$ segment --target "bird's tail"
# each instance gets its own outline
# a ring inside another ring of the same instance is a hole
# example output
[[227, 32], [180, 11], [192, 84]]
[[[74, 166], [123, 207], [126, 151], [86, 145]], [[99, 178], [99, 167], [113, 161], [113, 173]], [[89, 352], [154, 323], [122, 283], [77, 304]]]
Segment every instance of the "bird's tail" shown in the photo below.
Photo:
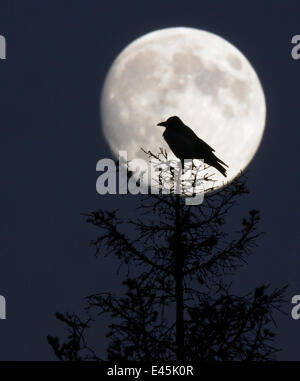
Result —
[[221, 160], [217, 157], [215, 155], [216, 160], [220, 163], [224, 165], [224, 166], [228, 168], [228, 165]]
[[224, 168], [219, 162], [215, 162], [217, 163], [213, 166], [225, 177], [227, 177], [226, 168]]
[[227, 177], [226, 168], [225, 168], [220, 164], [222, 164], [226, 167], [228, 168], [228, 165], [224, 163], [224, 162], [214, 155], [215, 157], [215, 163], [212, 165], [225, 177]]

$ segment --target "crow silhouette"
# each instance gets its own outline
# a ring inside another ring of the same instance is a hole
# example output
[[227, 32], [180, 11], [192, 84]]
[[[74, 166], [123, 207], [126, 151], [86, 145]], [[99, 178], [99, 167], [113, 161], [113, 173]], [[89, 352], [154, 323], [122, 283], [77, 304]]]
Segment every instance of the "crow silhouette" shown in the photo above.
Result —
[[214, 149], [201, 139], [187, 126], [176, 116], [172, 116], [164, 122], [158, 123], [158, 126], [162, 126], [166, 128], [163, 134], [163, 136], [173, 153], [182, 161], [185, 159], [202, 159], [206, 164], [215, 168], [224, 176], [227, 177], [225, 168], [221, 164], [227, 167], [229, 166], [214, 155]]

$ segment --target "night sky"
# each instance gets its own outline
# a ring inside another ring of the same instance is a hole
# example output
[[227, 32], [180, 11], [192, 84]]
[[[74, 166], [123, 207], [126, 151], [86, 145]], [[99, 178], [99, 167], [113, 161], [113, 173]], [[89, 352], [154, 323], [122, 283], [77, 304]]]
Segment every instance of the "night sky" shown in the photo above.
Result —
[[[124, 215], [133, 215], [137, 200], [132, 196], [98, 196], [95, 187], [97, 176], [95, 168], [99, 159], [112, 156], [102, 134], [99, 113], [99, 98], [105, 76], [112, 62], [122, 49], [135, 39], [151, 31], [167, 27], [185, 26], [207, 30], [227, 39], [245, 55], [256, 70], [264, 89], [267, 105], [267, 124], [262, 144], [250, 165], [248, 186], [252, 194], [242, 199], [236, 211], [242, 217], [248, 209], [260, 209], [262, 217], [261, 228], [265, 234], [235, 279], [241, 292], [248, 291], [263, 283], [272, 283], [273, 288], [288, 285], [287, 300], [300, 293], [299, 238], [299, 95], [300, 61], [291, 58], [292, 36], [300, 33], [300, 1], [197, 1], [167, 0], [161, 1], [25, 0], [0, 0], [0, 35], [5, 36], [7, 44], [7, 60], [0, 60], [0, 99], [1, 145], [0, 294], [5, 296], [7, 303], [7, 320], [0, 320], [0, 360], [55, 360], [55, 355], [45, 339], [48, 334], [59, 335], [65, 332], [64, 327], [55, 320], [55, 311], [81, 311], [84, 305], [84, 297], [96, 291], [117, 290], [116, 261], [109, 258], [96, 260], [89, 243], [96, 233], [80, 214], [101, 208], [107, 209], [119, 207]], [[300, 333], [300, 320], [293, 320], [290, 315], [291, 308], [287, 306], [287, 315], [278, 315], [277, 346], [282, 349], [278, 356], [279, 360], [300, 360], [298, 337]], [[100, 343], [106, 332], [105, 320], [99, 327], [94, 341]]]

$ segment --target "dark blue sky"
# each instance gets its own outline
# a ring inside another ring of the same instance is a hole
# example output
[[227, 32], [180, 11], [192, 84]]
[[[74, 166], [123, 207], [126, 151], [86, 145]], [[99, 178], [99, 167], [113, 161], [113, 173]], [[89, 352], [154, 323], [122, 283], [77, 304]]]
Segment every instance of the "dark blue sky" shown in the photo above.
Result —
[[[109, 259], [102, 262], [94, 258], [89, 242], [96, 234], [79, 214], [99, 208], [119, 207], [129, 214], [135, 203], [131, 198], [114, 196], [100, 197], [95, 190], [96, 175], [95, 164], [101, 158], [110, 156], [110, 151], [102, 135], [99, 114], [99, 97], [104, 78], [113, 59], [126, 45], [145, 33], [165, 27], [184, 26], [208, 30], [228, 40], [244, 53], [257, 71], [263, 86], [267, 102], [267, 124], [263, 141], [258, 152], [250, 166], [249, 180], [250, 196], [244, 199], [236, 212], [242, 214], [250, 208], [261, 209], [262, 227], [266, 234], [237, 278], [241, 292], [271, 281], [274, 287], [289, 284], [288, 298], [300, 293], [299, 238], [299, 179], [298, 158], [300, 134], [299, 123], [299, 96], [300, 62], [291, 58], [291, 37], [300, 33], [300, 3], [296, 1], [161, 1], [25, 0], [0, 0], [0, 35], [5, 35], [7, 42], [7, 61], [0, 61], [1, 168], [0, 293], [7, 298], [7, 321], [0, 321], [0, 360], [52, 360], [54, 356], [46, 341], [46, 335], [64, 332], [54, 316], [55, 311], [76, 311], [82, 308], [84, 296], [96, 291], [116, 288], [115, 270], [117, 264]], [[289, 315], [279, 317], [277, 345], [282, 348], [279, 359], [300, 360], [298, 337], [300, 333], [300, 321], [293, 321]], [[98, 330], [99, 343], [105, 333], [104, 323]]]

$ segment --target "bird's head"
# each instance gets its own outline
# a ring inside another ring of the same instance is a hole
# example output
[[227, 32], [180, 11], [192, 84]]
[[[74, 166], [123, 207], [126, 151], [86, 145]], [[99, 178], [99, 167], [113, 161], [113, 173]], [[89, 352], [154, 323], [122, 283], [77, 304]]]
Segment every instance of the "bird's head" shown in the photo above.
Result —
[[182, 124], [182, 122], [179, 117], [175, 116], [171, 116], [173, 117], [169, 117], [166, 121], [158, 123], [157, 126], [162, 126], [167, 128], [170, 127], [175, 127]]

